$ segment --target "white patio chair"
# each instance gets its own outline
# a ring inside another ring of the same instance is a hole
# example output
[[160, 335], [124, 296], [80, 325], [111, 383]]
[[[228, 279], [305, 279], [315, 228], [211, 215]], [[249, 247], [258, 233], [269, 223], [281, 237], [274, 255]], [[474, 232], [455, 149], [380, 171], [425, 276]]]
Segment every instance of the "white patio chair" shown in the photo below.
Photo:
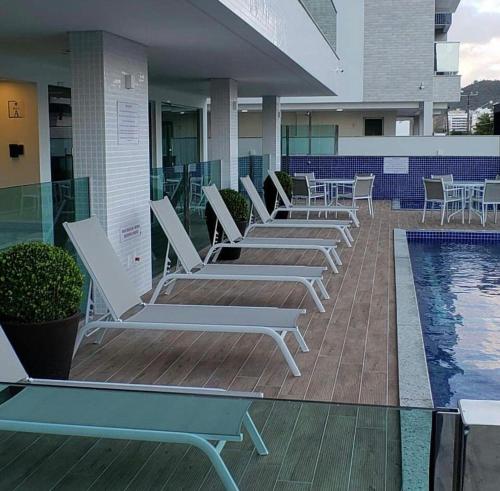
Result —
[[87, 306], [84, 325], [79, 329], [75, 345], [75, 352], [84, 338], [102, 329], [98, 341], [102, 340], [105, 329], [142, 329], [231, 333], [265, 334], [274, 340], [295, 376], [300, 376], [300, 372], [284, 340], [288, 332], [293, 334], [302, 351], [309, 351], [298, 327], [298, 318], [305, 310], [261, 307], [245, 307], [198, 305], [145, 304], [141, 299], [98, 221], [96, 217], [76, 222], [63, 224], [92, 281], [99, 291], [107, 308], [107, 313], [92, 320], [93, 302], [90, 295]]
[[365, 176], [360, 175], [356, 175], [353, 187], [352, 196], [352, 202], [354, 207], [357, 201], [366, 200], [368, 203], [369, 213], [372, 219], [374, 215], [373, 200], [373, 188], [375, 177], [374, 175]]
[[[484, 188], [478, 189], [474, 189], [472, 196], [470, 211], [480, 216], [481, 224], [485, 227], [488, 215], [488, 211], [490, 207], [493, 207], [494, 215], [494, 223], [497, 223], [498, 206], [500, 205], [500, 180], [485, 180]], [[469, 224], [471, 216], [469, 212]]]
[[[293, 199], [301, 199], [305, 201], [306, 206], [316, 205], [319, 200], [323, 206], [327, 206], [328, 201], [327, 198], [327, 190], [324, 183], [317, 183], [314, 173], [295, 173], [292, 179], [293, 184], [292, 189]], [[309, 218], [309, 211], [308, 216]]]
[[[437, 205], [441, 208], [441, 225], [442, 227], [446, 214], [448, 223], [451, 217], [457, 213], [462, 212], [462, 219], [464, 219], [464, 189], [460, 187], [447, 186], [442, 178], [435, 179], [423, 178], [424, 190], [424, 206], [422, 218], [422, 223], [424, 223], [428, 204]], [[449, 215], [449, 204], [458, 205], [458, 209]]]
[[[151, 302], [155, 303], [162, 289], [166, 288], [168, 293], [178, 279], [253, 281], [293, 282], [301, 283], [311, 296], [320, 312], [326, 312], [314, 287], [316, 284], [324, 299], [329, 299], [328, 294], [322, 280], [322, 276], [326, 268], [321, 267], [269, 265], [221, 264], [204, 264], [169, 200], [166, 196], [163, 200], [150, 202], [151, 208], [168, 239], [163, 275], [154, 292]], [[169, 256], [170, 245], [174, 250], [182, 267], [176, 272], [169, 272], [170, 261]]]
[[227, 441], [242, 441], [242, 425], [246, 429], [258, 454], [263, 456], [269, 453], [249, 413], [252, 400], [264, 397], [261, 393], [232, 392], [219, 389], [191, 388], [170, 386], [34, 379], [29, 377], [4, 332], [0, 326], [0, 431], [145, 441], [191, 445], [202, 451], [209, 459], [226, 490], [237, 491], [238, 487], [221, 456], [221, 451]]
[[[325, 257], [329, 265], [334, 272], [338, 272], [337, 264], [341, 264], [340, 258], [336, 250], [338, 240], [307, 238], [288, 238], [252, 237], [242, 236], [220, 194], [215, 185], [202, 188], [206, 196], [217, 217], [213, 242], [204, 261], [208, 265], [213, 255], [215, 259], [222, 248], [265, 249], [302, 250], [317, 251], [322, 253]], [[218, 237], [217, 229], [219, 222], [223, 230], [226, 240], [222, 237]]]
[[[286, 211], [291, 212], [295, 211], [300, 212], [306, 212], [310, 211], [315, 212], [327, 212], [344, 213], [348, 215], [356, 227], [359, 227], [359, 221], [356, 213], [358, 209], [354, 206], [333, 205], [321, 206], [300, 206], [292, 204], [274, 171], [269, 170], [268, 173], [273, 183], [277, 190], [277, 197], [275, 209], [271, 215], [273, 218], [278, 211]], [[279, 197], [284, 205], [282, 206], [278, 206]]]
[[[349, 229], [352, 222], [348, 220], [319, 220], [297, 219], [278, 219], [274, 218], [269, 214], [265, 205], [258, 193], [249, 176], [240, 179], [252, 203], [250, 221], [246, 234], [255, 228], [321, 228], [334, 229], [339, 231], [344, 241], [348, 247], [351, 247], [353, 239]], [[255, 210], [260, 219], [260, 222], [253, 221], [253, 211]]]

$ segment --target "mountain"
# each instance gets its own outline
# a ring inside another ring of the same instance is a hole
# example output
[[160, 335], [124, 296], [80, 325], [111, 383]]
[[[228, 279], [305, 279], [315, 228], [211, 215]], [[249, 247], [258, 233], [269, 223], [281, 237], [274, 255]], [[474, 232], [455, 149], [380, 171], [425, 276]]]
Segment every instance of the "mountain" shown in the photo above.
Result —
[[[474, 83], [467, 86], [462, 89], [464, 95], [472, 93], [477, 93], [478, 95], [470, 98], [471, 109], [473, 110], [486, 105], [491, 101], [500, 103], [500, 80], [484, 80], [480, 81], [475, 81]], [[462, 97], [461, 102], [450, 104], [450, 109], [456, 109], [458, 108], [466, 110], [467, 108], [467, 97]]]

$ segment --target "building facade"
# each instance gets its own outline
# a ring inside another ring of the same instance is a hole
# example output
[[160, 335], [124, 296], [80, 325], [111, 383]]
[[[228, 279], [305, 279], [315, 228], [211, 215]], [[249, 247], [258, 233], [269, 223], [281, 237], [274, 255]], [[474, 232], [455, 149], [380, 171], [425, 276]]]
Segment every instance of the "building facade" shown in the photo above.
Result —
[[[447, 33], [460, 0], [403, 0], [396, 2], [388, 0], [301, 0], [334, 49], [340, 61], [337, 95], [333, 97], [314, 97], [308, 98], [286, 97], [281, 100], [283, 126], [300, 126], [337, 125], [339, 137], [395, 136], [397, 122], [406, 121], [410, 135], [433, 135], [433, 115], [446, 113], [449, 103], [460, 101], [459, 43], [447, 41]], [[247, 112], [240, 115], [243, 141], [242, 149], [246, 150], [244, 138], [259, 137], [259, 126], [251, 126], [251, 110], [258, 110], [258, 100], [243, 100], [240, 107]]]

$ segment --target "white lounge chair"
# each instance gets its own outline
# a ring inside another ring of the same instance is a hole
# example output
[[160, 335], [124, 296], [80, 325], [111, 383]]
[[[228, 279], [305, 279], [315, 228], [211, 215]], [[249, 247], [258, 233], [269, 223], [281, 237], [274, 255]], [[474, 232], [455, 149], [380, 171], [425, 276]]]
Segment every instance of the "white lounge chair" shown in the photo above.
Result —
[[[258, 193], [251, 179], [247, 176], [240, 179], [252, 203], [250, 222], [247, 232], [255, 228], [292, 228], [335, 229], [340, 233], [347, 246], [351, 248], [353, 239], [348, 226], [353, 222], [344, 220], [327, 220], [291, 219], [279, 219], [275, 218], [269, 214], [265, 205]], [[252, 221], [254, 209], [261, 221], [259, 222]]]
[[0, 326], [0, 431], [5, 431], [146, 441], [192, 445], [198, 448], [208, 457], [226, 490], [237, 491], [238, 487], [221, 456], [226, 441], [242, 441], [242, 425], [246, 429], [259, 455], [268, 455], [268, 450], [248, 412], [254, 398], [262, 398], [263, 394], [236, 392], [214, 389], [52, 380], [33, 379], [29, 377]]
[[84, 337], [90, 335], [100, 329], [142, 329], [188, 331], [200, 331], [226, 333], [245, 333], [264, 334], [270, 336], [277, 344], [294, 375], [300, 377], [300, 372], [284, 340], [287, 333], [293, 333], [302, 351], [309, 350], [298, 328], [298, 317], [306, 311], [295, 309], [283, 309], [268, 307], [247, 307], [188, 305], [144, 304], [140, 298], [96, 217], [72, 223], [65, 222], [64, 226], [91, 278], [92, 283], [100, 290], [108, 312], [92, 321], [93, 303], [90, 296], [85, 315], [85, 323], [79, 330], [75, 346], [75, 352]]
[[284, 206], [277, 206], [271, 215], [273, 218], [278, 211], [299, 212], [325, 212], [346, 213], [352, 221], [356, 227], [359, 227], [359, 221], [357, 217], [357, 212], [358, 208], [355, 206], [332, 205], [324, 206], [318, 206], [314, 205], [310, 206], [303, 206], [292, 204], [274, 171], [269, 170], [268, 173], [277, 190], [277, 204], [278, 202], [278, 196], [281, 200]]
[[[222, 248], [274, 249], [303, 250], [319, 251], [323, 254], [331, 268], [334, 272], [338, 272], [337, 264], [341, 264], [340, 258], [336, 250], [338, 241], [329, 239], [293, 238], [243, 237], [215, 185], [203, 187], [203, 190], [209, 202], [217, 217], [214, 236], [213, 243], [207, 254], [204, 262], [208, 264], [214, 254], [215, 259]], [[217, 230], [219, 222], [228, 241], [217, 242], [219, 239]]]
[[[161, 200], [150, 202], [151, 207], [168, 240], [163, 276], [159, 282], [150, 302], [155, 303], [162, 289], [172, 287], [177, 279], [184, 279], [254, 281], [295, 282], [302, 283], [311, 296], [320, 312], [326, 312], [314, 287], [316, 284], [324, 299], [329, 299], [328, 294], [322, 280], [322, 276], [326, 268], [322, 267], [268, 265], [220, 264], [205, 264], [199, 255], [169, 199], [166, 197]], [[170, 261], [169, 256], [170, 245], [174, 250], [182, 267], [179, 271], [169, 272]]]

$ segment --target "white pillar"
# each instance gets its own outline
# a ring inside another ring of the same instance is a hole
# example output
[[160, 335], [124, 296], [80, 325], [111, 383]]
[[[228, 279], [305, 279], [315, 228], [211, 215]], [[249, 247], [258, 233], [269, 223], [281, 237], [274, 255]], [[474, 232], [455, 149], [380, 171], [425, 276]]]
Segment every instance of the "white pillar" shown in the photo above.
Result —
[[210, 85], [211, 107], [211, 132], [210, 159], [219, 159], [222, 161], [221, 175], [221, 184], [222, 188], [227, 188], [238, 189], [238, 103], [237, 82], [230, 79], [212, 79]]
[[262, 100], [262, 132], [263, 136], [262, 145], [262, 151], [264, 155], [270, 155], [270, 165], [271, 169], [278, 170], [281, 168], [281, 117], [280, 98], [275, 96], [264, 96]]
[[434, 131], [433, 122], [433, 115], [434, 105], [432, 101], [425, 101], [420, 104], [420, 115], [419, 130], [421, 136], [432, 136]]
[[[105, 32], [70, 32], [72, 71], [72, 90], [74, 169], [75, 177], [90, 177], [92, 213], [98, 217], [123, 264], [127, 269], [139, 293], [144, 293], [151, 289], [151, 247], [149, 197], [150, 193], [148, 109], [148, 71], [146, 50], [142, 45]], [[139, 233], [128, 237], [121, 232], [126, 228], [138, 226]]]

